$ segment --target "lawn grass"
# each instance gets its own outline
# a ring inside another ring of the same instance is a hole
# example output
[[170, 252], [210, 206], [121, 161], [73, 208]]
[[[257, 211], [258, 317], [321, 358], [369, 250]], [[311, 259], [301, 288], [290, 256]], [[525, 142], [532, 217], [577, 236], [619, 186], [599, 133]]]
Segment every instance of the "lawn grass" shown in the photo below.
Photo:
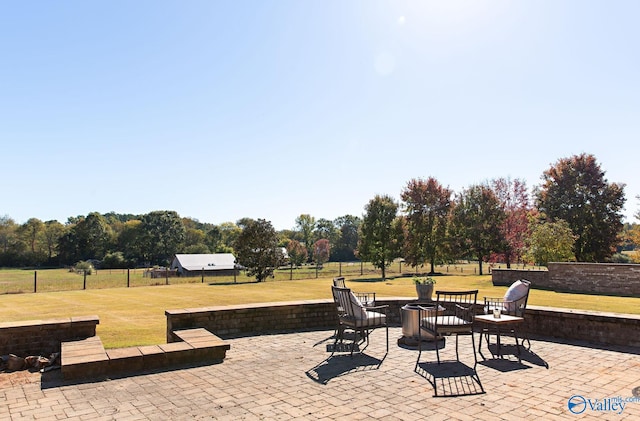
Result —
[[[12, 294], [0, 294], [0, 321], [20, 321], [90, 315], [96, 315], [101, 319], [96, 331], [107, 348], [157, 344], [166, 342], [166, 319], [164, 313], [166, 309], [190, 308], [249, 303], [331, 298], [330, 286], [332, 277], [325, 277], [302, 280], [280, 280], [276, 279], [265, 282], [219, 283], [188, 283], [130, 288], [122, 287], [38, 293]], [[561, 293], [532, 289], [529, 304], [555, 307], [636, 314], [640, 314], [640, 298]], [[411, 277], [391, 277], [383, 282], [378, 275], [365, 274], [361, 276], [347, 277], [347, 285], [355, 291], [376, 292], [379, 297], [417, 297]], [[502, 297], [507, 288], [492, 286], [491, 275], [450, 274], [437, 277], [436, 289], [479, 289], [479, 299], [485, 296]]]

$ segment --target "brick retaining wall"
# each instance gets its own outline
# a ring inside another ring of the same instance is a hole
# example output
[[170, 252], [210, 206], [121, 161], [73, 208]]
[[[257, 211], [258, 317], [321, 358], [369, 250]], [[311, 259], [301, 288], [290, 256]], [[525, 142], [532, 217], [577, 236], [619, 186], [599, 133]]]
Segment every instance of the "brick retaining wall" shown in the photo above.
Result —
[[[211, 307], [192, 309], [165, 310], [165, 314], [167, 318], [167, 343], [176, 339], [171, 333], [175, 330], [201, 327], [222, 336], [229, 336], [271, 332], [316, 329], [322, 329], [336, 326], [337, 322], [335, 305], [333, 301], [323, 300], [310, 300], [306, 301], [267, 303]], [[389, 305], [388, 313], [390, 324], [400, 325], [400, 308], [407, 303], [416, 301], [415, 299], [403, 298], [377, 300], [377, 305]]]
[[577, 263], [548, 263], [548, 271], [533, 271], [506, 269], [493, 269], [492, 274], [493, 285], [509, 285], [519, 279], [526, 279], [532, 282], [533, 287], [560, 291], [597, 294], [607, 294], [621, 296], [640, 296], [640, 264]]
[[[291, 330], [321, 329], [332, 328], [337, 324], [334, 302], [330, 300], [316, 300], [284, 303], [266, 303], [243, 306], [227, 306], [192, 309], [169, 310], [165, 312], [167, 319], [167, 342], [174, 340], [172, 330], [202, 327], [221, 336], [260, 334]], [[640, 346], [640, 316], [623, 314], [605, 313], [531, 306], [527, 308], [526, 321], [523, 330], [534, 335], [572, 340], [582, 340], [598, 344]], [[389, 320], [392, 325], [400, 326], [400, 310], [402, 306], [416, 300], [408, 298], [389, 298], [377, 301], [378, 304], [389, 304]]]
[[548, 284], [540, 286], [559, 291], [566, 291], [603, 294], [610, 294], [622, 296], [640, 296], [640, 264], [611, 264], [589, 263], [548, 263], [549, 275]]
[[99, 322], [98, 316], [84, 316], [60, 319], [42, 320], [0, 323], [0, 355], [14, 354], [21, 357], [42, 355], [47, 356], [55, 352], [61, 352], [61, 342], [91, 337], [96, 335], [96, 327]]
[[492, 269], [492, 281], [494, 286], [508, 286], [517, 280], [524, 279], [529, 280], [534, 286], [543, 285], [548, 283], [549, 272], [545, 270], [529, 270], [507, 269]]
[[564, 339], [581, 340], [604, 345], [616, 345], [640, 347], [640, 316], [636, 315], [612, 313], [544, 307], [528, 306], [526, 312], [525, 331], [533, 334]]

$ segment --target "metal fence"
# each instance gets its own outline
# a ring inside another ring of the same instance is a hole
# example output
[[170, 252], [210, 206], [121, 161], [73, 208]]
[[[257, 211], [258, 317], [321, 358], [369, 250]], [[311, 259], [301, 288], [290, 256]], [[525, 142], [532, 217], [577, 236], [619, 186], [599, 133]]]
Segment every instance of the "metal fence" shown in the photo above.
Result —
[[[136, 269], [98, 269], [91, 273], [77, 272], [67, 269], [26, 270], [14, 269], [0, 269], [0, 294], [29, 293], [91, 289], [132, 287], [196, 283], [218, 284], [249, 283], [255, 282], [255, 278], [249, 276], [243, 271], [236, 275], [215, 276], [202, 274], [191, 276], [177, 276], [169, 271], [165, 276], [151, 276], [152, 269], [140, 268]], [[317, 267], [313, 264], [296, 267], [282, 267], [274, 271], [274, 275], [266, 280], [267, 282], [327, 278], [342, 276], [349, 278], [380, 278], [381, 271], [368, 262], [329, 262]], [[388, 278], [423, 275], [429, 268], [412, 268], [402, 262], [394, 262], [385, 270]], [[477, 262], [460, 262], [455, 264], [437, 266], [436, 271], [445, 274], [471, 275], [477, 273]], [[491, 273], [491, 266], [487, 265], [486, 273]]]

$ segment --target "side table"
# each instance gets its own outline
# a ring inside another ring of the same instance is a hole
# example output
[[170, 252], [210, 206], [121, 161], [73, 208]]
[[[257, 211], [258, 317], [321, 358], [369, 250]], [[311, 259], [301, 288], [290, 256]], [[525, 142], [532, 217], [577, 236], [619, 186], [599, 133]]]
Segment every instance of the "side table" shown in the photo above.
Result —
[[498, 358], [502, 358], [501, 351], [501, 328], [506, 326], [513, 330], [516, 343], [517, 354], [519, 363], [521, 361], [520, 354], [520, 348], [515, 327], [524, 321], [523, 317], [512, 316], [504, 314], [501, 314], [499, 318], [495, 318], [493, 314], [488, 314], [484, 315], [479, 315], [475, 316], [475, 320], [487, 325], [487, 327], [483, 327], [480, 332], [480, 339], [478, 347], [478, 352], [482, 358], [486, 360], [481, 350], [482, 338], [485, 333], [487, 334], [487, 347], [490, 352], [489, 345], [489, 341], [490, 329], [493, 327], [496, 331], [497, 353]]

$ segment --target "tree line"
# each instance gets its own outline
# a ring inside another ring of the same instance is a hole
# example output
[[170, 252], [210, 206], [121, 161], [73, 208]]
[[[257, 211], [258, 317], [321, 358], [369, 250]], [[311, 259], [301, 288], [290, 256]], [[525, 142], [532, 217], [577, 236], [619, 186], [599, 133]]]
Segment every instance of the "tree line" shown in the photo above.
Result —
[[0, 266], [9, 267], [73, 265], [80, 261], [99, 261], [103, 267], [129, 267], [167, 265], [176, 253], [205, 253], [232, 252], [260, 281], [270, 275], [272, 270], [285, 262], [285, 250], [288, 264], [299, 265], [310, 262], [366, 260], [383, 270], [396, 258], [403, 258], [411, 267], [427, 267], [432, 273], [436, 264], [462, 259], [478, 260], [480, 275], [486, 262], [504, 262], [508, 267], [515, 262], [534, 262], [543, 265], [550, 261], [568, 261], [600, 262], [613, 259], [621, 248], [633, 248], [639, 237], [637, 224], [623, 226], [621, 213], [625, 200], [623, 184], [607, 182], [603, 171], [593, 155], [582, 154], [559, 160], [542, 174], [542, 183], [530, 194], [525, 182], [519, 179], [500, 178], [472, 185], [457, 194], [433, 177], [412, 179], [403, 188], [398, 203], [390, 195], [377, 195], [366, 205], [362, 216], [347, 215], [331, 220], [301, 214], [296, 220], [294, 229], [277, 232], [269, 221], [245, 218], [216, 225], [181, 217], [174, 211], [155, 211], [142, 215], [91, 212], [85, 216], [70, 217], [65, 224], [32, 218], [23, 224], [17, 224], [8, 216], [0, 217]]

